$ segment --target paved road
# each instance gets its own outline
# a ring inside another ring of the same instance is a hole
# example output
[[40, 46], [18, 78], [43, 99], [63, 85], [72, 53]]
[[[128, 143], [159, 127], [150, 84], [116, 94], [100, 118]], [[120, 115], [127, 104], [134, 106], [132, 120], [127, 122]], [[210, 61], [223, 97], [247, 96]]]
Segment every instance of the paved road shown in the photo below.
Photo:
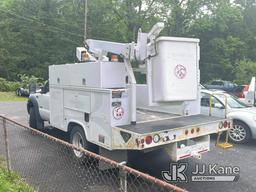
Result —
[[[195, 164], [203, 165], [216, 164], [223, 166], [236, 166], [240, 167], [240, 179], [236, 182], [197, 182], [179, 183], [177, 185], [185, 188], [190, 191], [201, 192], [199, 191], [206, 192], [220, 191], [227, 192], [231, 191], [242, 192], [252, 192], [256, 191], [256, 162], [255, 164], [256, 156], [256, 144], [255, 140], [245, 145], [237, 145], [233, 148], [227, 150], [219, 149], [214, 147], [214, 143], [215, 139], [213, 138], [211, 142], [211, 152], [205, 154], [201, 160], [193, 159], [189, 159], [185, 161], [189, 166], [186, 172], [190, 177], [189, 173], [195, 170]], [[167, 152], [163, 150], [137, 155], [132, 163], [133, 167], [142, 171], [150, 174], [157, 177], [161, 178], [161, 172], [169, 169], [170, 158]], [[5, 114], [14, 119], [20, 122], [27, 123], [27, 119], [26, 106], [24, 102], [17, 102], [13, 103], [0, 103], [0, 114]], [[60, 132], [51, 130], [49, 133], [55, 135], [55, 136], [61, 133], [61, 137], [65, 139], [66, 135]], [[44, 154], [47, 158], [47, 148], [48, 144], [44, 146], [41, 146]]]

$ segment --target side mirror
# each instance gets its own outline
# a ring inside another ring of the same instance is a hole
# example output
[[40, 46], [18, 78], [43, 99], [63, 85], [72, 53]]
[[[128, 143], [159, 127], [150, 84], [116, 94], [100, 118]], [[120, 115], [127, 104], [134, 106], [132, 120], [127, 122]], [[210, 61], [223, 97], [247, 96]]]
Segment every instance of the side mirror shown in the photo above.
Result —
[[44, 94], [48, 92], [49, 92], [49, 82], [45, 82], [47, 83], [42, 87], [41, 88], [41, 93]]

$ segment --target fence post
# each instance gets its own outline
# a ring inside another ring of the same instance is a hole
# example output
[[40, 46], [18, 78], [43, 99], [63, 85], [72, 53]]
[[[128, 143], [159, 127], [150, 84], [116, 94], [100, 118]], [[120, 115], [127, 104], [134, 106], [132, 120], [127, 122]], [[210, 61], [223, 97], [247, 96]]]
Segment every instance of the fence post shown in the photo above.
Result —
[[10, 161], [9, 149], [8, 138], [7, 131], [6, 120], [3, 116], [3, 126], [4, 132], [5, 146], [6, 156], [7, 166], [7, 170], [9, 171], [11, 170]]
[[120, 188], [122, 192], [127, 192], [127, 175], [126, 171], [125, 171], [120, 168], [119, 169], [120, 183]]

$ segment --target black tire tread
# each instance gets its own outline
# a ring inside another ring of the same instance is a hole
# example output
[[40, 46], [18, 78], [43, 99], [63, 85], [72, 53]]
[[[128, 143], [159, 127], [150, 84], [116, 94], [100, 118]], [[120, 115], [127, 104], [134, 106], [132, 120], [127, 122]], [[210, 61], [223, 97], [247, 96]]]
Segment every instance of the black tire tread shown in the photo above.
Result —
[[33, 128], [37, 129], [37, 121], [36, 117], [35, 108], [34, 107], [30, 107], [29, 112], [29, 126]]

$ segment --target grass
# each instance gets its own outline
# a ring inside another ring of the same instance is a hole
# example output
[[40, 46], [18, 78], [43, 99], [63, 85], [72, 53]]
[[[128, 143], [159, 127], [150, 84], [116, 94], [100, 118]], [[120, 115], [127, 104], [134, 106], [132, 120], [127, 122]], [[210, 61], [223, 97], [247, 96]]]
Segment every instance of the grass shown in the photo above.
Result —
[[0, 92], [0, 102], [15, 101], [27, 101], [27, 98], [25, 97], [20, 97], [16, 96], [15, 92]]
[[4, 160], [0, 156], [0, 192], [33, 192], [34, 190], [27, 184], [23, 181], [22, 180], [18, 174], [14, 172], [8, 172], [6, 169], [6, 165]]

